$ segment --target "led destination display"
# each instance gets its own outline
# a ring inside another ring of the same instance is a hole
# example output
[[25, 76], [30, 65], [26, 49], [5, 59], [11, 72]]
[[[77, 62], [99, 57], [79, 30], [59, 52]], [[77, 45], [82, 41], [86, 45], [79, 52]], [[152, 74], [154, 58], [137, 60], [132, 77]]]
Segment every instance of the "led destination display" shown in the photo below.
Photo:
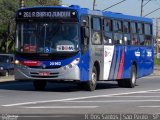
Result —
[[54, 9], [44, 9], [40, 10], [32, 9], [25, 10], [25, 9], [23, 10], [19, 10], [18, 15], [17, 13], [17, 18], [25, 18], [23, 19], [28, 18], [32, 18], [30, 19], [35, 18], [35, 19], [38, 18], [48, 18], [52, 19], [65, 18], [77, 18], [77, 14], [76, 11], [70, 10], [66, 10], [62, 9], [64, 10]]

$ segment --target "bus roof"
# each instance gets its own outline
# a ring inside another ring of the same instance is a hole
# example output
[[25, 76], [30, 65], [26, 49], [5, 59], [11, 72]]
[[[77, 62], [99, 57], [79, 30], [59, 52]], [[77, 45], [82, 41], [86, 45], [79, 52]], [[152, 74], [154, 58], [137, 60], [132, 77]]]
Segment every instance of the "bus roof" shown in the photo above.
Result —
[[20, 10], [35, 9], [55, 9], [53, 8], [61, 9], [65, 9], [76, 10], [78, 13], [80, 17], [83, 14], [93, 15], [102, 16], [114, 19], [118, 19], [132, 21], [136, 21], [143, 22], [152, 23], [152, 19], [150, 18], [141, 17], [137, 16], [126, 15], [121, 13], [119, 13], [108, 11], [95, 10], [91, 10], [87, 8], [81, 8], [81, 7], [77, 5], [65, 6], [61, 5], [63, 6], [38, 6], [27, 8], [23, 8], [18, 10], [18, 11]]

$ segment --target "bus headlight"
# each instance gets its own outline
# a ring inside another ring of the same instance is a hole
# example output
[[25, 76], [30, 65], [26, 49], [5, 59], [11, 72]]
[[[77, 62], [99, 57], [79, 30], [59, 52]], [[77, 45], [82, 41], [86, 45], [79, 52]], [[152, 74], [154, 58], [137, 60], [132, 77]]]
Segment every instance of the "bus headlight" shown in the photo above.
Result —
[[80, 60], [80, 58], [76, 58], [76, 59], [72, 61], [69, 65], [64, 66], [64, 70], [68, 69], [66, 68], [71, 68], [78, 64]]
[[16, 66], [17, 64], [17, 67], [25, 69], [29, 68], [28, 67], [22, 64], [21, 63], [19, 60], [15, 60], [14, 64], [15, 63]]
[[17, 65], [21, 63], [20, 62], [19, 60], [15, 60], [15, 62], [13, 62]]

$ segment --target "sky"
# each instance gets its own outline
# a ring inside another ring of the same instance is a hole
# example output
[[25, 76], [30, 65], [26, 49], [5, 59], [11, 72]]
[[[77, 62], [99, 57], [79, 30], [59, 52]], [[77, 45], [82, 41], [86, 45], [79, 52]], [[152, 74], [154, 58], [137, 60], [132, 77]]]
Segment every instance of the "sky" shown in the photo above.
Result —
[[[141, 6], [141, 0], [126, 0], [126, 1], [114, 7], [107, 10], [108, 11], [116, 12], [130, 15], [139, 16], [140, 16]], [[93, 9], [93, 0], [62, 0], [62, 4], [68, 5], [68, 6], [73, 4], [80, 5], [82, 7], [86, 8]], [[118, 2], [123, 1], [121, 0], [96, 0], [96, 5], [95, 9], [102, 10], [103, 10], [108, 7]], [[152, 1], [148, 3], [144, 8], [143, 15], [145, 15], [156, 9], [160, 7], [160, 0], [150, 0]], [[160, 10], [159, 10], [155, 12], [154, 13], [147, 16], [147, 17], [152, 18], [160, 18]], [[146, 1], [150, 1], [148, 0], [144, 0], [144, 4], [148, 2]]]

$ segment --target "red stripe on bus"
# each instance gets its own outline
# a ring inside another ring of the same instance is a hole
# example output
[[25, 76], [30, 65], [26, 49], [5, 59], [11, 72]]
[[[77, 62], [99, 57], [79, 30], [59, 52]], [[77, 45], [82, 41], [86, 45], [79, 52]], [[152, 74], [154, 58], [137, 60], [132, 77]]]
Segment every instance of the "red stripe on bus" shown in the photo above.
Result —
[[124, 60], [124, 49], [122, 52], [122, 56], [119, 69], [118, 74], [118, 75], [117, 79], [121, 79], [122, 71], [123, 73]]

